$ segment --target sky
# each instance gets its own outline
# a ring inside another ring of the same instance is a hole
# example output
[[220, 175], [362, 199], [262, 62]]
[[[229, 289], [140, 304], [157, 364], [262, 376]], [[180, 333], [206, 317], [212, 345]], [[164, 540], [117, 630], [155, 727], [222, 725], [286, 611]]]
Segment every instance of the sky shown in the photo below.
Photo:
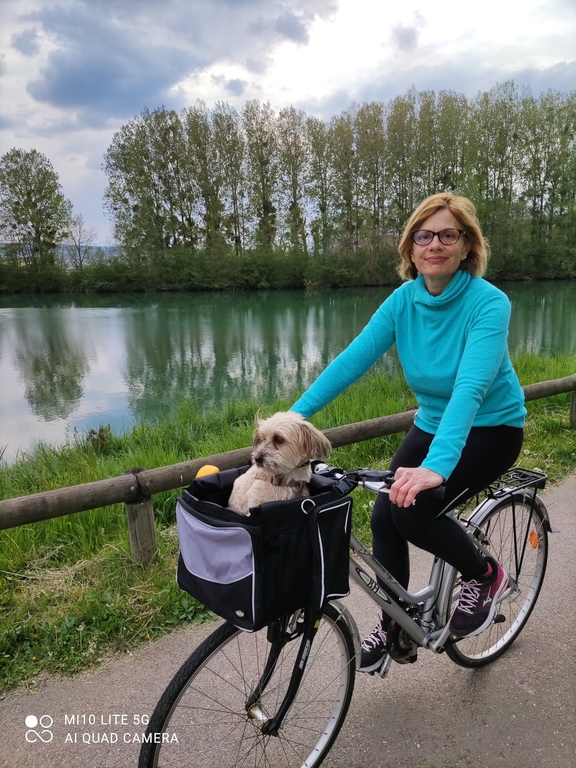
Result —
[[0, 156], [13, 148], [41, 151], [52, 163], [66, 196], [87, 225], [96, 229], [98, 245], [111, 244], [111, 225], [101, 205], [108, 178], [102, 169], [103, 158], [117, 130], [147, 108], [167, 107], [181, 110], [201, 98], [210, 109], [220, 100], [240, 109], [250, 98], [269, 103], [276, 112], [289, 105], [326, 120], [356, 103], [389, 100], [414, 86], [418, 90], [454, 90], [470, 98], [506, 80], [531, 87], [535, 95], [550, 88], [564, 92], [576, 90], [576, 0], [483, 0], [472, 4], [456, 0], [295, 0], [0, 0]]

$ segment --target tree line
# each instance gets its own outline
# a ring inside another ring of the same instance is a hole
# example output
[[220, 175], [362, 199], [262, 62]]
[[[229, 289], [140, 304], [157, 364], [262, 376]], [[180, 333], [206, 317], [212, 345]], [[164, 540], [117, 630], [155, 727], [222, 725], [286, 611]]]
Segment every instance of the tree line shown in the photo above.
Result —
[[[102, 164], [108, 180], [104, 201], [119, 248], [113, 258], [78, 258], [67, 271], [68, 283], [99, 289], [176, 289], [298, 287], [306, 285], [375, 285], [396, 283], [396, 245], [407, 218], [423, 197], [441, 190], [458, 190], [476, 203], [481, 224], [493, 250], [488, 275], [491, 279], [558, 278], [576, 277], [576, 92], [547, 91], [535, 97], [531, 90], [508, 81], [472, 98], [448, 90], [439, 92], [411, 90], [386, 102], [356, 103], [327, 122], [290, 106], [275, 113], [267, 102], [249, 101], [240, 110], [219, 101], [211, 111], [201, 100], [179, 113], [164, 107], [144, 111], [115, 134]], [[2, 259], [5, 270], [10, 256], [13, 270], [44, 263], [35, 244], [25, 244], [17, 227], [18, 243], [6, 238], [7, 154], [0, 162], [3, 240], [12, 244]], [[53, 225], [48, 238], [55, 243], [66, 227]], [[18, 190], [18, 201], [25, 199], [26, 189]]]

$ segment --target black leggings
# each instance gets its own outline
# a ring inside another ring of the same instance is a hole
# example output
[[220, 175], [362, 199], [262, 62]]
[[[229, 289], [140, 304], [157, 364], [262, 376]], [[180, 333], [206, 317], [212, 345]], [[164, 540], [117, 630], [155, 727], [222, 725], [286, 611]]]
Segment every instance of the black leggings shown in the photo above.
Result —
[[[456, 521], [446, 516], [437, 517], [438, 513], [464, 491], [461, 501], [472, 497], [513, 465], [519, 455], [523, 439], [523, 429], [505, 426], [472, 428], [458, 464], [446, 482], [446, 493], [443, 501], [420, 493], [412, 507], [404, 508], [391, 503], [388, 494], [378, 494], [371, 518], [374, 555], [404, 588], [408, 588], [410, 573], [408, 541], [455, 566], [465, 580], [480, 578], [487, 570], [486, 560]], [[425, 459], [434, 436], [414, 426], [407, 434], [390, 464], [391, 471], [401, 467], [418, 467]], [[390, 620], [384, 614], [384, 627]]]

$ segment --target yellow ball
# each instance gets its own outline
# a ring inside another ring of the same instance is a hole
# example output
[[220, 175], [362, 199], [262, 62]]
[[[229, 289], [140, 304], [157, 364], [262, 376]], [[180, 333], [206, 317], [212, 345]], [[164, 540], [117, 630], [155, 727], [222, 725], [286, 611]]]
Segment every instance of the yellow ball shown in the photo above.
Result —
[[196, 477], [200, 477], [220, 472], [219, 468], [213, 465], [208, 464], [201, 467], [198, 471]]

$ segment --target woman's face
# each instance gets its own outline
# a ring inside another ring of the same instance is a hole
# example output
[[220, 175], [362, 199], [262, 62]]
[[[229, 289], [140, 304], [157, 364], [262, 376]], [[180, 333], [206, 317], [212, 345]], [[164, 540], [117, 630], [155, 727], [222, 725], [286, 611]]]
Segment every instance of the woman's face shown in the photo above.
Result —
[[[411, 258], [419, 274], [423, 276], [428, 290], [431, 295], [439, 295], [443, 290], [457, 271], [470, 250], [470, 246], [465, 235], [461, 235], [457, 243], [444, 245], [436, 234], [428, 245], [418, 245], [412, 241]], [[462, 230], [464, 228], [448, 208], [442, 208], [433, 213], [419, 225], [418, 229], [440, 232], [446, 229]]]

